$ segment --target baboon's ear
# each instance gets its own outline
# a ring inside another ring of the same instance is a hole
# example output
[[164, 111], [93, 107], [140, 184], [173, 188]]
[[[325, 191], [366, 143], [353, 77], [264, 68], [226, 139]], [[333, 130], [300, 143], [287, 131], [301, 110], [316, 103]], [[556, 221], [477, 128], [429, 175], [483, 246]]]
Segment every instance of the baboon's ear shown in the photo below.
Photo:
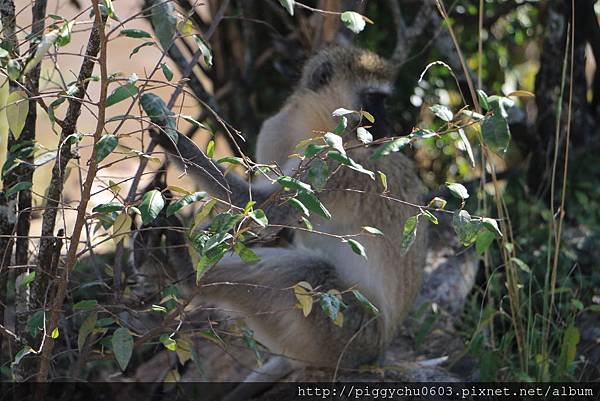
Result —
[[308, 88], [315, 91], [330, 83], [333, 76], [334, 71], [332, 63], [328, 61], [321, 63], [313, 72], [308, 86]]

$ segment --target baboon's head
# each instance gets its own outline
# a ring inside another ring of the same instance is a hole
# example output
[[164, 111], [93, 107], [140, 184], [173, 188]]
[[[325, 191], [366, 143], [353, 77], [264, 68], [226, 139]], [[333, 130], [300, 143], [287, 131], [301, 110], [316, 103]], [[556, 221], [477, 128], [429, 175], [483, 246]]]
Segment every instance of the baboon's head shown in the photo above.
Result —
[[375, 117], [375, 123], [370, 131], [376, 139], [389, 135], [385, 110], [385, 102], [391, 93], [396, 73], [396, 69], [394, 65], [381, 57], [370, 51], [353, 47], [334, 47], [324, 49], [311, 58], [304, 67], [300, 83], [300, 87], [304, 92], [309, 91], [330, 99], [327, 103], [332, 108], [343, 107], [358, 110], [366, 110]]

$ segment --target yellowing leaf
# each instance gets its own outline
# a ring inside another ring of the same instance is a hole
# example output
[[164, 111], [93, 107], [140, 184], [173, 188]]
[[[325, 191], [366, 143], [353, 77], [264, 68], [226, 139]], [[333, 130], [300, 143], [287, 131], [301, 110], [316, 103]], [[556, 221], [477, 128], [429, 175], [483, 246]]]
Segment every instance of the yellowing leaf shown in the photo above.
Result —
[[24, 91], [18, 90], [20, 91], [15, 91], [9, 94], [7, 101], [6, 113], [10, 130], [13, 134], [14, 138], [18, 139], [25, 125], [25, 121], [29, 110], [29, 104], [27, 95]]
[[337, 315], [336, 320], [335, 318], [334, 324], [339, 327], [342, 327], [344, 322], [344, 316], [342, 312], [338, 312]]
[[177, 355], [179, 361], [182, 366], [189, 360], [192, 358], [192, 343], [190, 339], [184, 336], [180, 336], [177, 341], [177, 346], [175, 351]]
[[517, 90], [508, 94], [507, 97], [515, 96], [518, 97], [535, 97], [535, 95], [531, 92], [524, 90]]
[[311, 294], [312, 290], [312, 286], [307, 282], [303, 281], [298, 283], [293, 287], [295, 296], [298, 301], [299, 305], [303, 312], [303, 314], [306, 318], [311, 312], [314, 301]]
[[122, 211], [116, 218], [112, 228], [112, 239], [117, 245], [131, 229], [132, 220], [126, 211]]
[[57, 327], [53, 329], [51, 333], [51, 338], [53, 339], [57, 339], [59, 336], [59, 331], [58, 327]]
[[164, 381], [164, 383], [174, 383], [179, 382], [181, 378], [179, 372], [178, 373], [177, 369], [173, 369], [166, 374]]

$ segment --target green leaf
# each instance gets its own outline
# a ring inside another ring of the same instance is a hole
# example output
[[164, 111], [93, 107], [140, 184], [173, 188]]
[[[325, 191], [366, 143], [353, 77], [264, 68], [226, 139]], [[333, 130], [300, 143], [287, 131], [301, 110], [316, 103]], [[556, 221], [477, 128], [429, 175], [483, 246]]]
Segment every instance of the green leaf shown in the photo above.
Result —
[[409, 217], [405, 222], [403, 229], [403, 235], [401, 245], [401, 254], [403, 255], [407, 253], [414, 242], [416, 238], [418, 223], [418, 215]]
[[7, 66], [7, 70], [9, 79], [14, 80], [12, 81], [17, 80], [21, 75], [22, 66], [21, 65], [19, 61], [14, 59], [12, 59], [8, 61]]
[[75, 23], [74, 19], [73, 21], [65, 22], [61, 27], [59, 30], [58, 37], [56, 43], [57, 45], [61, 47], [66, 45], [71, 42], [71, 37], [72, 29]]
[[20, 288], [24, 288], [34, 281], [36, 276], [36, 271], [31, 271], [33, 272], [25, 272], [18, 276], [15, 284]]
[[380, 311], [377, 307], [372, 304], [362, 293], [357, 290], [353, 289], [352, 292], [356, 299], [369, 311], [375, 315], [378, 315]]
[[490, 96], [488, 100], [489, 107], [493, 114], [494, 115], [485, 117], [481, 125], [481, 129], [484, 142], [494, 153], [503, 153], [507, 150], [511, 137], [507, 120], [508, 114], [506, 111], [506, 107], [511, 107], [514, 103], [512, 100], [505, 97], [495, 96]]
[[178, 134], [176, 128], [176, 122], [174, 113], [166, 107], [166, 105], [160, 97], [152, 93], [144, 93], [140, 98], [140, 104], [152, 122], [163, 129], [165, 133], [169, 136], [172, 141], [176, 144], [178, 140]]
[[380, 171], [377, 171], [378, 175], [379, 178], [383, 188], [383, 192], [387, 192], [388, 190], [387, 178], [386, 174]]
[[477, 92], [477, 96], [480, 104], [481, 106], [484, 110], [489, 110], [488, 97], [486, 93], [482, 90], [477, 89], [479, 90], [475, 91]]
[[499, 228], [496, 220], [495, 219], [487, 218], [483, 218], [482, 221], [483, 226], [489, 231], [494, 234], [498, 237], [503, 237], [502, 233]]
[[348, 239], [347, 242], [350, 246], [353, 252], [367, 259], [367, 257], [364, 246], [357, 241], [352, 239]]
[[384, 233], [378, 229], [374, 227], [367, 226], [363, 226], [362, 229], [371, 234], [380, 236], [384, 236]]
[[511, 257], [511, 261], [521, 270], [526, 273], [531, 274], [531, 270], [527, 264], [520, 259], [516, 257]]
[[208, 126], [200, 122], [199, 122], [192, 117], [188, 115], [180, 115], [183, 119], [192, 124], [209, 131], [213, 131]]
[[327, 163], [318, 158], [313, 160], [309, 168], [308, 173], [308, 179], [313, 187], [318, 191], [323, 190], [329, 177], [329, 169]]
[[439, 118], [447, 122], [452, 121], [453, 117], [454, 117], [452, 111], [445, 106], [441, 105], [435, 105], [430, 107], [430, 110]]
[[283, 187], [287, 189], [303, 191], [313, 191], [310, 185], [300, 181], [295, 178], [287, 176], [281, 176], [277, 178], [277, 182]]
[[406, 137], [401, 137], [390, 142], [380, 145], [373, 153], [370, 157], [370, 160], [376, 160], [391, 153], [400, 151], [403, 148], [410, 143], [410, 138]]
[[207, 145], [206, 153], [207, 157], [212, 159], [214, 155], [215, 147], [215, 142], [214, 140], [210, 140]]
[[234, 246], [234, 251], [240, 258], [244, 263], [252, 263], [257, 262], [261, 259], [256, 255], [256, 253], [242, 243], [240, 242], [236, 242]]
[[8, 198], [17, 193], [21, 191], [29, 189], [33, 186], [31, 182], [25, 182], [27, 181], [23, 182], [20, 182], [12, 186], [6, 191], [5, 196]]
[[51, 333], [51, 338], [53, 339], [57, 339], [59, 336], [59, 331], [58, 327], [57, 327], [53, 329]]
[[325, 207], [314, 193], [306, 191], [300, 191], [295, 197], [309, 210], [316, 213], [321, 216], [327, 219], [331, 219], [331, 215], [329, 211]]
[[310, 217], [310, 213], [306, 206], [298, 200], [294, 198], [289, 198], [287, 201], [288, 203], [297, 209], [305, 215]]
[[342, 135], [347, 126], [348, 121], [346, 117], [345, 116], [341, 116], [337, 125], [333, 132], [334, 134], [338, 135]]
[[435, 217], [432, 213], [425, 209], [422, 209], [421, 211], [421, 215], [423, 216], [432, 223], [437, 225], [439, 222], [436, 216]]
[[558, 362], [559, 364], [559, 371], [564, 372], [569, 372], [571, 369], [576, 357], [577, 353], [577, 346], [580, 340], [580, 333], [578, 328], [572, 323], [565, 329], [563, 336], [561, 351]]
[[374, 180], [375, 176], [373, 172], [364, 168], [363, 166], [357, 163], [346, 154], [341, 154], [338, 150], [333, 150], [328, 152], [327, 156], [341, 163], [358, 172], [369, 175], [370, 178]]
[[252, 218], [252, 220], [256, 222], [259, 226], [264, 227], [268, 226], [268, 220], [263, 210], [261, 209], [257, 209], [247, 214], [249, 215], [248, 216]]
[[311, 222], [303, 216], [301, 216], [302, 221], [303, 223], [309, 231], [313, 231], [313, 226]]
[[117, 201], [112, 201], [114, 202], [110, 202], [103, 204], [102, 204], [95, 206], [92, 210], [92, 212], [97, 213], [109, 213], [119, 211], [123, 209], [124, 205]]
[[29, 101], [26, 92], [21, 90], [17, 90], [10, 93], [7, 100], [6, 109], [6, 116], [8, 121], [8, 125], [15, 139], [19, 138], [24, 128], [29, 109]]
[[98, 164], [111, 153], [112, 153], [118, 144], [118, 137], [113, 134], [106, 134], [101, 137], [98, 141], [95, 146], [95, 159]]
[[98, 303], [98, 301], [94, 299], [90, 299], [92, 300], [83, 300], [73, 305], [73, 309], [76, 310], [82, 310], [91, 309], [96, 307]]
[[365, 19], [361, 14], [351, 11], [346, 11], [341, 14], [340, 18], [344, 25], [349, 29], [356, 34], [360, 33], [365, 27], [366, 23]]
[[167, 334], [164, 334], [160, 336], [160, 341], [166, 349], [170, 350], [171, 351], [176, 351], [177, 347], [177, 343], [176, 342], [171, 336]]
[[428, 139], [433, 137], [437, 137], [440, 135], [435, 132], [431, 130], [427, 129], [418, 129], [414, 131], [413, 131], [410, 136], [414, 138], [424, 139]]
[[197, 192], [185, 195], [180, 198], [176, 201], [169, 204], [166, 211], [166, 216], [170, 216], [174, 214], [184, 207], [190, 204], [203, 199], [207, 196], [207, 192]]
[[464, 201], [465, 199], [469, 198], [469, 195], [467, 190], [462, 184], [456, 183], [448, 183], [447, 181], [446, 185], [453, 196]]
[[18, 365], [23, 358], [27, 355], [34, 352], [34, 350], [30, 347], [28, 346], [24, 346], [15, 356], [15, 360], [11, 364], [11, 368], [13, 368]]
[[473, 153], [472, 148], [468, 139], [463, 129], [459, 127], [458, 132], [459, 136], [462, 143], [468, 155], [470, 163], [471, 163], [472, 167], [475, 167], [475, 162]]
[[131, 83], [127, 83], [119, 86], [113, 90], [106, 100], [106, 107], [109, 107], [126, 99], [129, 97], [133, 98], [137, 95], [138, 91], [137, 86]]
[[78, 340], [77, 338], [78, 348], [80, 352], [81, 352], [87, 338], [93, 331], [96, 325], [97, 319], [97, 312], [93, 312], [86, 318], [80, 327], [78, 334]]
[[165, 203], [164, 197], [160, 191], [156, 190], [152, 190], [143, 195], [142, 203], [138, 206], [141, 213], [143, 224], [149, 224], [157, 217], [164, 207]]
[[28, 333], [35, 338], [39, 332], [43, 330], [44, 326], [45, 312], [44, 310], [38, 310], [32, 314], [29, 318], [27, 322], [26, 328]]
[[120, 32], [121, 35], [132, 38], [152, 38], [151, 34], [143, 30], [139, 29], [122, 29]]
[[231, 164], [244, 166], [244, 161], [241, 157], [227, 156], [217, 160], [217, 162], [218, 164], [229, 163]]
[[161, 66], [162, 71], [165, 77], [168, 81], [171, 81], [173, 78], [173, 73], [169, 67], [166, 63], [163, 63]]
[[126, 368], [132, 355], [133, 347], [134, 343], [133, 338], [130, 333], [128, 329], [122, 327], [115, 330], [111, 340], [112, 350], [119, 365], [123, 372]]
[[176, 33], [177, 21], [175, 6], [173, 2], [160, 0], [159, 3], [154, 6], [151, 11], [151, 22], [159, 42], [164, 51], [169, 49]]
[[210, 46], [201, 36], [197, 35], [194, 35], [194, 39], [202, 54], [205, 62], [207, 66], [212, 67], [212, 58], [213, 60], [212, 51]]
[[322, 309], [325, 313], [332, 321], [336, 321], [339, 312], [341, 308], [345, 308], [346, 306], [335, 294], [329, 293], [320, 293], [320, 305]]
[[365, 144], [369, 143], [373, 141], [373, 137], [371, 133], [366, 129], [363, 127], [358, 127], [356, 132], [358, 140]]
[[463, 246], [467, 246], [473, 243], [476, 239], [481, 224], [480, 221], [473, 221], [469, 213], [464, 210], [460, 210], [459, 212], [454, 214], [453, 221], [453, 227]]
[[321, 145], [309, 144], [304, 151], [304, 156], [308, 158], [310, 158], [314, 156], [320, 152], [324, 149], [326, 149], [329, 147], [326, 145]]
[[148, 41], [150, 42], [145, 42], [135, 47], [130, 54], [129, 57], [130, 58], [134, 55], [138, 53], [142, 48], [149, 46], [153, 46], [154, 44], [154, 42]]
[[279, 3], [285, 8], [288, 13], [292, 16], [294, 15], [294, 9], [295, 1], [293, 0], [279, 0]]
[[493, 242], [495, 238], [494, 234], [486, 230], [482, 230], [477, 234], [476, 241], [476, 253], [482, 254], [486, 252], [489, 248]]

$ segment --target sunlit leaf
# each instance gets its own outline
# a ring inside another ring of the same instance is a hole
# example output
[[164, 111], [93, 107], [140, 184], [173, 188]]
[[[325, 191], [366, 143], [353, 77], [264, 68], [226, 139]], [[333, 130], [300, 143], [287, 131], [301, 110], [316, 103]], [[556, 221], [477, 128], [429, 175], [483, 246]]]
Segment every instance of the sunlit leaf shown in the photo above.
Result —
[[180, 210], [184, 207], [188, 205], [203, 199], [207, 196], [207, 192], [194, 192], [196, 193], [187, 194], [176, 200], [176, 201], [169, 204], [166, 211], [167, 216], [171, 216]]
[[32, 187], [32, 183], [27, 181], [23, 181], [23, 182], [16, 183], [16, 184], [12, 186], [5, 192], [5, 196], [8, 198], [17, 193], [21, 191], [29, 189]]
[[96, 162], [99, 163], [110, 154], [114, 151], [118, 144], [118, 137], [113, 134], [106, 134], [101, 137], [96, 144], [95, 147], [96, 152], [95, 157]]
[[165, 203], [164, 197], [160, 191], [156, 190], [152, 190], [143, 195], [142, 203], [138, 207], [141, 213], [143, 224], [149, 224], [157, 217], [164, 207]]
[[410, 143], [410, 138], [406, 137], [401, 137], [390, 142], [380, 145], [373, 153], [370, 157], [370, 160], [376, 160], [391, 153], [400, 151], [403, 148]]
[[467, 246], [473, 243], [476, 239], [481, 224], [480, 221], [472, 220], [470, 215], [466, 210], [461, 210], [454, 214], [452, 225], [459, 239], [464, 246]]
[[467, 189], [462, 184], [458, 183], [446, 183], [446, 185], [453, 196], [464, 201], [465, 199], [469, 198], [469, 195]]
[[452, 111], [445, 106], [441, 105], [435, 105], [430, 107], [430, 110], [439, 118], [447, 122], [452, 121], [453, 117], [453, 115]]
[[366, 251], [365, 250], [364, 246], [357, 241], [352, 239], [348, 239], [347, 242], [350, 246], [353, 252], [361, 256], [366, 259], [367, 259]]
[[353, 32], [357, 34], [361, 32], [365, 28], [366, 22], [362, 15], [353, 11], [345, 11], [340, 15], [341, 20], [345, 26]]
[[295, 1], [293, 0], [279, 0], [279, 3], [285, 8], [288, 13], [292, 16], [294, 15], [294, 9]]
[[198, 35], [194, 35], [194, 39], [203, 56], [205, 62], [207, 66], [212, 67], [212, 59], [213, 61], [212, 51], [210, 46], [202, 37]]
[[418, 221], [418, 215], [416, 216], [412, 216], [407, 219], [404, 224], [403, 231], [403, 235], [401, 245], [401, 254], [406, 254], [409, 250], [413, 244], [416, 238], [417, 233]]
[[375, 306], [359, 291], [354, 289], [352, 292], [356, 299], [368, 310], [375, 315], [379, 315], [379, 309]]
[[311, 313], [314, 302], [312, 294], [312, 286], [307, 282], [303, 281], [294, 285], [293, 289], [294, 293], [299, 305], [303, 312], [304, 317], [306, 317]]

